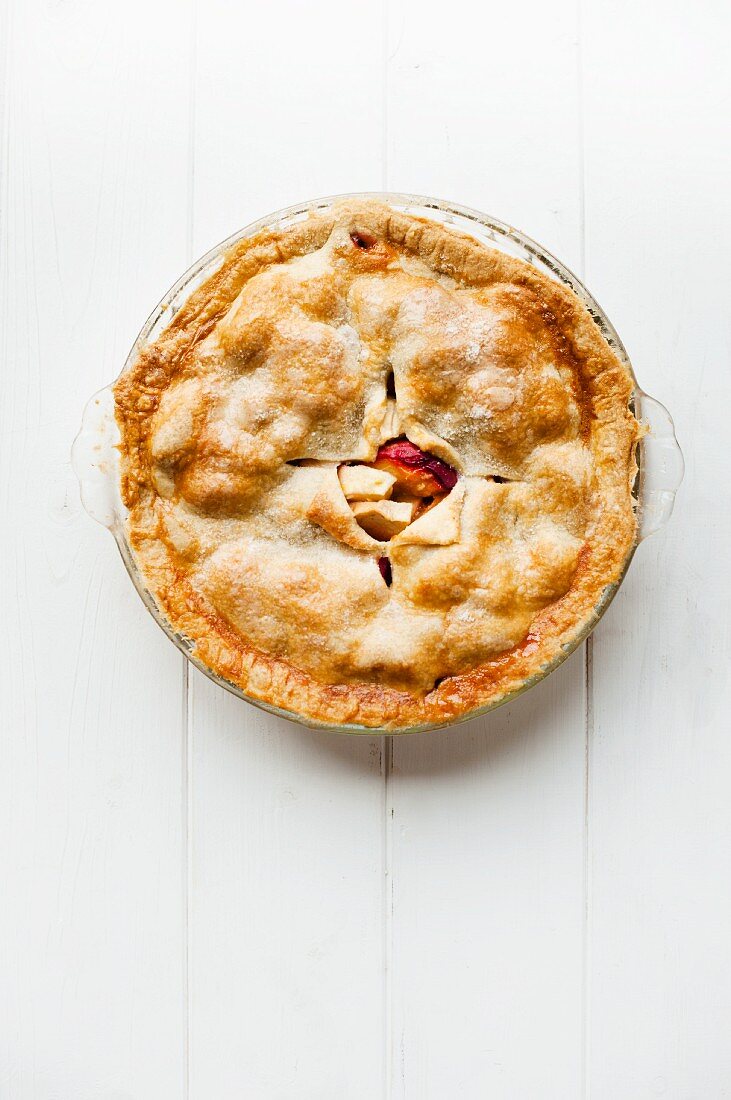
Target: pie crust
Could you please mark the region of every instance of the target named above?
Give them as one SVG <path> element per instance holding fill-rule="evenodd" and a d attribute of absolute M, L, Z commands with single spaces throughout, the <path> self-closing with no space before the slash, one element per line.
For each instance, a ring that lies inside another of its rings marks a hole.
<path fill-rule="evenodd" d="M 575 293 L 528 265 L 446 227 L 371 201 L 344 201 L 285 228 L 272 228 L 233 245 L 214 274 L 190 296 L 154 343 L 144 348 L 114 386 L 128 542 L 146 585 L 171 627 L 192 641 L 197 659 L 252 698 L 316 723 L 392 729 L 448 723 L 504 698 L 555 661 L 593 620 L 605 590 L 619 581 L 637 537 L 632 495 L 639 426 L 629 406 L 634 382 Z M 426 454 L 423 485 L 436 484 L 434 497 L 398 479 L 399 466 L 378 461 L 379 448 L 397 439 Z M 460 475 L 443 485 L 429 480 L 429 465 Z"/>

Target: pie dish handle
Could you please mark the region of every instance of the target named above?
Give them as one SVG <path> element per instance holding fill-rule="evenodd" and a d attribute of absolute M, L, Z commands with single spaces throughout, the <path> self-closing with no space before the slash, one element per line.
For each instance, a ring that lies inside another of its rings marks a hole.
<path fill-rule="evenodd" d="M 73 443 L 71 454 L 72 467 L 79 483 L 82 504 L 89 515 L 104 527 L 114 531 L 120 518 L 121 502 L 118 489 L 119 457 L 117 448 L 119 433 L 114 414 L 114 399 L 112 387 L 108 386 L 92 396 L 85 407 L 80 430 Z"/>
<path fill-rule="evenodd" d="M 667 409 L 658 401 L 639 389 L 635 396 L 635 413 L 646 430 L 639 444 L 638 467 L 638 524 L 640 541 L 658 530 L 666 524 L 672 512 L 676 494 L 684 477 L 684 459 L 675 434 L 673 421 Z"/>

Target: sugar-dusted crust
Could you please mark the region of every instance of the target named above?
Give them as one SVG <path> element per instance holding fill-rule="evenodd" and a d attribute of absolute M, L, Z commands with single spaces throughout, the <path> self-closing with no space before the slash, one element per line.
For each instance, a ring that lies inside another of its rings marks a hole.
<path fill-rule="evenodd" d="M 129 543 L 150 591 L 173 628 L 192 639 L 200 661 L 256 699 L 318 722 L 394 729 L 447 722 L 504 697 L 558 658 L 593 617 L 606 589 L 618 581 L 634 545 L 636 528 L 631 495 L 639 427 L 629 408 L 633 384 L 629 370 L 612 352 L 577 295 L 525 264 L 444 227 L 371 202 L 346 202 L 286 229 L 266 231 L 233 246 L 214 275 L 190 297 L 155 343 L 143 349 L 115 386 Z M 373 460 L 379 445 L 397 432 L 457 468 L 461 480 L 441 505 L 388 543 L 394 583 L 387 588 L 377 563 L 385 548 L 359 527 L 337 481 L 339 462 Z M 388 373 L 394 376 L 396 404 L 387 397 Z"/>

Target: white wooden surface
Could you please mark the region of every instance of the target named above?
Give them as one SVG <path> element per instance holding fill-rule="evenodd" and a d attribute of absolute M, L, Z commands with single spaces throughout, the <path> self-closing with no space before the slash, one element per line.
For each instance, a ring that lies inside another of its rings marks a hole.
<path fill-rule="evenodd" d="M 0 1100 L 587 1100 L 713 1100 L 731 1096 L 731 723 L 728 716 L 731 599 L 728 458 L 731 144 L 729 140 L 731 9 L 722 1 L 520 0 L 513 4 L 388 0 L 381 3 L 130 0 L 125 4 L 5 0 L 0 27 L 2 119 L 0 214 L 0 525 L 2 529 L 0 703 Z M 643 385 L 673 410 L 689 468 L 671 526 L 641 547 L 622 591 L 585 652 L 513 705 L 451 732 L 398 740 L 313 734 L 247 707 L 188 670 L 133 594 L 111 540 L 83 514 L 67 456 L 85 398 L 115 375 L 147 311 L 192 258 L 245 222 L 305 196 L 374 188 L 408 189 L 473 204 L 523 228 L 583 274 L 623 335 Z"/>

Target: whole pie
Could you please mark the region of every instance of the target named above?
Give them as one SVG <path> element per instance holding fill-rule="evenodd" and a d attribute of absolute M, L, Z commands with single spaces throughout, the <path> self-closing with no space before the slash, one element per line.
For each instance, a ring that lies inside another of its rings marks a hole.
<path fill-rule="evenodd" d="M 371 201 L 346 201 L 285 228 L 267 229 L 232 246 L 213 275 L 193 293 L 154 343 L 143 348 L 115 386 L 128 540 L 145 583 L 171 627 L 189 639 L 198 660 L 251 697 L 315 723 L 390 728 L 446 723 L 509 695 L 559 657 L 593 620 L 606 588 L 619 580 L 636 541 L 632 491 L 639 426 L 629 406 L 634 385 L 628 367 L 614 354 L 578 296 L 528 265 L 444 226 Z"/>

